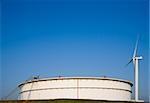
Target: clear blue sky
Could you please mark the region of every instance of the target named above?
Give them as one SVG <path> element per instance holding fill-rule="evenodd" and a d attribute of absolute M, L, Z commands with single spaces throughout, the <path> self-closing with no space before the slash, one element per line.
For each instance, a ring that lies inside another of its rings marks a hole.
<path fill-rule="evenodd" d="M 140 99 L 148 100 L 148 92 L 150 92 L 148 88 L 148 48 L 149 42 L 148 5 L 148 0 L 84 0 L 82 1 L 56 0 L 3 0 L 1 2 L 1 17 L 2 23 L 1 48 L 1 81 L 0 79 L 1 88 L 0 92 L 2 97 L 6 96 L 11 90 L 18 86 L 18 84 L 29 78 L 30 76 L 39 75 L 42 77 L 50 77 L 62 75 L 63 76 L 105 76 L 129 80 L 133 82 L 134 78 L 134 71 L 132 63 L 127 68 L 123 67 L 128 63 L 131 58 L 132 57 L 136 39 L 138 34 L 140 34 L 139 46 L 137 55 L 143 55 L 143 59 L 140 63 L 140 74 L 139 83 Z"/>

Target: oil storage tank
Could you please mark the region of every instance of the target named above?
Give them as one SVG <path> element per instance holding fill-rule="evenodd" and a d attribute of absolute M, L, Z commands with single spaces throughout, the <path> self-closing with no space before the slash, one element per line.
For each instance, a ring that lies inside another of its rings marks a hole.
<path fill-rule="evenodd" d="M 50 78 L 36 79 L 30 80 L 20 84 L 19 86 L 20 90 L 20 94 L 19 99 L 21 100 L 46 99 L 87 99 L 106 100 L 121 100 L 126 101 L 131 100 L 131 90 L 132 84 L 130 81 L 112 78 L 102 77 L 57 77 L 55 78 Z"/>

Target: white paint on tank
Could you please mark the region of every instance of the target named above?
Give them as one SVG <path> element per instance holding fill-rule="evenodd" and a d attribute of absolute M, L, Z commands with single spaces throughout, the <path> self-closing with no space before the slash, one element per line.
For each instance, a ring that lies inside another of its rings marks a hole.
<path fill-rule="evenodd" d="M 37 79 L 28 81 L 19 85 L 20 89 L 20 98 L 18 98 L 22 100 L 33 99 L 59 99 L 63 98 L 70 99 L 88 99 L 107 100 L 131 100 L 131 91 L 132 83 L 131 83 L 128 81 L 117 79 L 112 78 L 94 77 L 62 77 L 60 78 L 53 78 Z"/>

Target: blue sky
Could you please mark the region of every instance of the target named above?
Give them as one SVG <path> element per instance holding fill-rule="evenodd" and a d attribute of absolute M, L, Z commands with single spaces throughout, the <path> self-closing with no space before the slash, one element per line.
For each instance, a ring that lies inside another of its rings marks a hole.
<path fill-rule="evenodd" d="M 140 63 L 140 72 L 139 83 L 140 99 L 148 100 L 148 92 L 150 92 L 148 88 L 148 54 L 149 42 L 148 5 L 148 0 L 105 0 L 71 1 L 65 0 L 61 1 L 47 0 L 30 0 L 32 1 L 26 0 L 3 0 L 1 3 L 1 17 L 2 23 L 1 48 L 1 81 L 0 79 L 1 88 L 0 92 L 2 92 L 1 97 L 4 97 L 20 83 L 29 78 L 30 76 L 39 75 L 42 77 L 65 76 L 104 76 L 118 78 L 132 81 L 133 83 L 134 77 L 134 71 L 132 63 L 127 68 L 123 67 L 128 63 L 131 58 L 132 57 L 136 39 L 138 33 L 140 36 L 138 51 L 137 55 L 142 55 L 143 59 Z"/>

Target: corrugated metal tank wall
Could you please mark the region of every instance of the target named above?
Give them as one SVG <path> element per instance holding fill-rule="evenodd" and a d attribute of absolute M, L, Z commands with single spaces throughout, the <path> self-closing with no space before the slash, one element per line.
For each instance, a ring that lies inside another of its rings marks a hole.
<path fill-rule="evenodd" d="M 127 81 L 109 78 L 85 77 L 66 77 L 64 78 L 56 78 L 40 79 L 29 81 L 25 83 L 23 83 L 19 86 L 20 88 L 20 98 L 21 100 L 30 99 L 58 99 L 62 98 L 77 99 L 88 99 L 107 100 L 131 100 L 131 88 L 132 84 L 131 83 Z"/>

